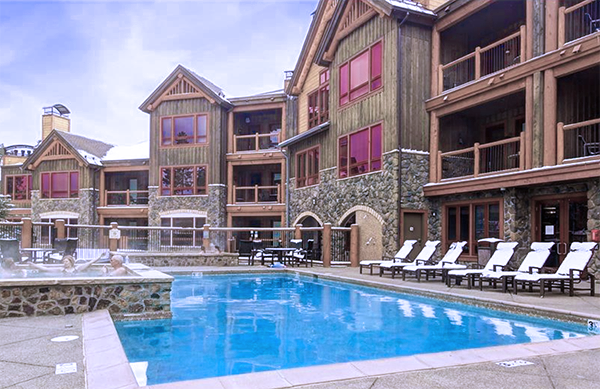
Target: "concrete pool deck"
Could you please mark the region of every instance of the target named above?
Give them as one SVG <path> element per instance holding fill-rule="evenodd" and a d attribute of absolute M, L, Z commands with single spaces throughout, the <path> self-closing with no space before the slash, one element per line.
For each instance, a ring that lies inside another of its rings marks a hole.
<path fill-rule="evenodd" d="M 600 381 L 600 371 L 596 363 L 600 358 L 600 336 L 450 352 L 275 371 L 151 386 L 152 389 L 208 388 L 217 389 L 315 388 L 320 389 L 450 388 L 463 387 L 494 388 L 594 388 Z M 86 388 L 91 389 L 138 388 L 107 311 L 99 311 L 92 314 L 0 319 L 0 388 Z M 357 268 L 325 268 L 315 267 L 287 269 L 320 276 L 342 278 L 348 281 L 373 283 L 386 288 L 402 288 L 418 294 L 443 293 L 454 299 L 476 299 L 484 305 L 496 304 L 513 305 L 518 310 L 534 308 L 559 317 L 579 316 L 585 318 L 600 319 L 600 297 L 582 294 L 572 297 L 556 292 L 549 293 L 543 299 L 536 293 L 503 294 L 500 289 L 469 290 L 464 286 L 448 288 L 438 280 L 418 283 L 414 279 L 405 281 L 359 273 Z M 191 272 L 269 271 L 260 267 L 203 267 L 187 268 L 158 268 L 169 273 Z M 55 371 L 56 364 L 77 363 L 77 372 L 57 375 Z M 525 360 L 534 364 L 518 367 L 502 367 L 496 361 Z M 62 343 L 50 342 L 51 337 L 76 334 L 80 339 Z"/>

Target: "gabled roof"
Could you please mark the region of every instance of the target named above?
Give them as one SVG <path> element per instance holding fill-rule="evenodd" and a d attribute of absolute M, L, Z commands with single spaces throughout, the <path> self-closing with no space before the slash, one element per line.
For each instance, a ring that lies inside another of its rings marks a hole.
<path fill-rule="evenodd" d="M 152 93 L 140 106 L 139 109 L 147 113 L 151 112 L 164 100 L 194 97 L 205 97 L 212 103 L 216 103 L 227 108 L 231 108 L 231 103 L 226 99 L 222 90 L 211 82 L 179 64 L 173 71 Z M 185 90 L 178 90 L 178 83 L 185 83 Z"/>
<path fill-rule="evenodd" d="M 340 39 L 347 35 L 337 33 L 344 28 L 343 24 L 349 16 L 345 10 L 355 2 L 361 2 L 370 6 L 374 10 L 355 20 L 361 23 L 366 22 L 371 15 L 375 15 L 406 19 L 408 21 L 423 24 L 432 25 L 436 17 L 434 12 L 424 7 L 420 4 L 409 0 L 340 0 L 336 8 L 333 16 L 321 41 L 316 54 L 315 63 L 324 66 L 329 66 Z M 352 28 L 346 28 L 347 34 L 353 30 Z"/>
<path fill-rule="evenodd" d="M 63 151 L 68 153 L 80 161 L 83 165 L 87 166 L 91 165 L 98 166 L 102 165 L 101 159 L 108 153 L 108 151 L 115 146 L 100 141 L 61 131 L 53 130 L 25 161 L 23 165 L 26 169 L 32 164 L 45 155 L 52 144 L 58 143 L 64 147 Z"/>

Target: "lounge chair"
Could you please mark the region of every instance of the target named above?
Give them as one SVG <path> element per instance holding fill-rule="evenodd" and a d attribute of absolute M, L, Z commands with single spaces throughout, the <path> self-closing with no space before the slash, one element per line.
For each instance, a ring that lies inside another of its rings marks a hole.
<path fill-rule="evenodd" d="M 497 267 L 491 271 L 482 273 L 479 277 L 480 290 L 483 290 L 483 281 L 489 281 L 495 287 L 498 281 L 502 281 L 503 293 L 507 293 L 508 285 L 514 283 L 514 278 L 518 275 L 533 272 L 534 270 L 542 267 L 546 261 L 550 254 L 550 249 L 554 246 L 555 242 L 533 242 L 531 245 L 531 251 L 526 256 L 519 267 L 516 271 L 507 271 L 501 270 Z"/>
<path fill-rule="evenodd" d="M 373 266 L 379 266 L 382 262 L 391 261 L 396 261 L 401 262 L 406 260 L 417 242 L 417 240 L 406 240 L 403 245 L 397 253 L 392 257 L 384 257 L 379 260 L 364 260 L 359 263 L 359 270 L 361 275 L 362 273 L 363 267 L 369 267 L 371 276 L 373 273 Z"/>
<path fill-rule="evenodd" d="M 440 241 L 427 241 L 421 251 L 417 256 L 414 261 L 410 262 L 401 262 L 387 261 L 383 262 L 379 265 L 380 271 L 379 276 L 382 277 L 385 271 L 391 271 L 392 277 L 393 279 L 396 272 L 402 270 L 402 268 L 409 265 L 426 264 L 430 261 L 432 257 L 440 243 Z"/>
<path fill-rule="evenodd" d="M 555 273 L 551 274 L 533 273 L 522 274 L 515 276 L 513 286 L 514 293 L 517 294 L 517 287 L 519 283 L 524 287 L 528 284 L 531 292 L 533 284 L 539 284 L 540 288 L 540 296 L 544 297 L 546 286 L 550 292 L 555 283 L 560 284 L 561 292 L 564 293 L 565 285 L 565 281 L 568 281 L 569 296 L 574 296 L 574 284 L 582 282 L 582 276 L 588 265 L 592 257 L 594 251 L 597 247 L 597 243 L 593 242 L 573 242 L 569 252 Z M 590 295 L 595 296 L 595 278 L 592 274 L 588 274 L 590 281 Z"/>
<path fill-rule="evenodd" d="M 446 282 L 450 288 L 452 279 L 455 279 L 457 285 L 459 285 L 463 278 L 466 277 L 468 282 L 468 289 L 471 289 L 474 282 L 475 277 L 483 273 L 486 273 L 507 265 L 514 254 L 514 250 L 518 244 L 517 242 L 500 242 L 497 246 L 496 250 L 492 255 L 484 268 L 476 269 L 452 270 L 447 273 Z"/>
<path fill-rule="evenodd" d="M 45 257 L 44 258 L 44 263 L 57 263 L 61 261 L 63 257 L 67 255 L 72 256 L 76 258 L 76 253 L 78 241 L 78 238 L 62 238 L 64 239 L 55 238 L 53 242 L 53 247 L 54 251 Z"/>
<path fill-rule="evenodd" d="M 402 277 L 404 281 L 407 274 L 412 273 L 416 274 L 417 281 L 420 282 L 422 272 L 425 273 L 426 280 L 428 280 L 431 274 L 434 278 L 437 272 L 442 273 L 442 281 L 445 280 L 446 273 L 450 270 L 466 269 L 467 265 L 458 264 L 457 261 L 459 257 L 463 252 L 463 248 L 468 243 L 465 241 L 452 243 L 443 258 L 437 263 L 433 265 L 427 265 L 423 263 L 420 263 L 416 265 L 409 265 L 402 268 Z"/>

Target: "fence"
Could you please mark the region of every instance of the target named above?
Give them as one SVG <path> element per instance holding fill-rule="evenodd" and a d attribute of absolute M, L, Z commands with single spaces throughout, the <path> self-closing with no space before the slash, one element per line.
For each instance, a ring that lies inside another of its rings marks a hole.
<path fill-rule="evenodd" d="M 600 118 L 592 120 L 565 125 L 562 122 L 557 124 L 558 147 L 557 145 L 559 163 L 566 159 L 600 156 Z"/>
<path fill-rule="evenodd" d="M 294 247 L 292 239 L 303 239 L 305 249 L 309 238 L 313 240 L 313 260 L 328 266 L 332 264 L 358 265 L 358 226 L 346 227 L 332 227 L 330 223 L 322 227 L 303 227 L 299 225 L 294 227 L 266 228 L 245 228 L 213 227 L 206 225 L 202 228 L 119 226 L 115 222 L 108 226 L 65 224 L 63 220 L 58 220 L 54 223 L 32 223 L 30 219 L 23 219 L 22 223 L 0 223 L 0 232 L 6 231 L 6 237 L 21 240 L 23 248 L 51 248 L 55 238 L 78 238 L 77 257 L 84 259 L 96 258 L 100 253 L 108 251 L 163 253 L 192 252 L 198 253 L 215 251 L 236 252 L 241 240 L 261 240 L 263 248 L 274 247 Z"/>
<path fill-rule="evenodd" d="M 566 43 L 596 32 L 600 31 L 600 0 L 587 0 L 578 3 L 570 7 L 560 7 L 558 21 L 558 32 L 559 46 L 561 47 Z"/>

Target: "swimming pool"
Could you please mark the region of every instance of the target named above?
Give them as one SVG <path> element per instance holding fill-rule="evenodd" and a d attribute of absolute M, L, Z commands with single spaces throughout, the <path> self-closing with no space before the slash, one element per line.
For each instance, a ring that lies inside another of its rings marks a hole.
<path fill-rule="evenodd" d="M 117 322 L 116 327 L 130 362 L 148 361 L 148 384 L 154 384 L 270 370 L 472 348 L 560 339 L 588 335 L 585 326 L 512 314 L 362 286 L 293 275 L 243 275 L 177 276 L 173 284 L 172 297 L 173 319 L 135 322 Z"/>

